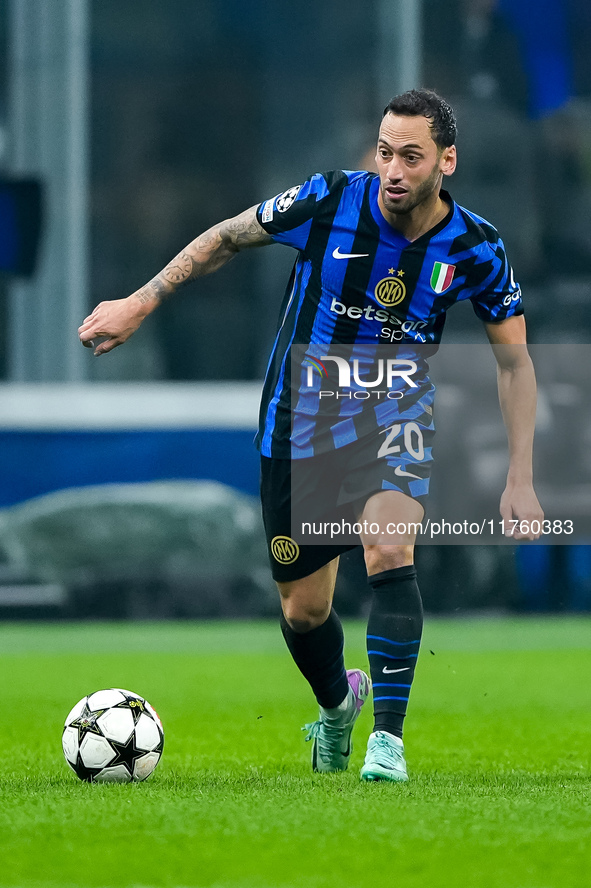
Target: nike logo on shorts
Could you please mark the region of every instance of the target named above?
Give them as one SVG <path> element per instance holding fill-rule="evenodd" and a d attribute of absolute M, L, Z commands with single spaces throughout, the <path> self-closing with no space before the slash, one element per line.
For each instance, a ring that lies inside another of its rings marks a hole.
<path fill-rule="evenodd" d="M 420 480 L 420 476 L 418 476 L 410 472 L 403 470 L 401 466 L 397 466 L 394 471 L 395 475 L 400 476 L 409 477 Z"/>

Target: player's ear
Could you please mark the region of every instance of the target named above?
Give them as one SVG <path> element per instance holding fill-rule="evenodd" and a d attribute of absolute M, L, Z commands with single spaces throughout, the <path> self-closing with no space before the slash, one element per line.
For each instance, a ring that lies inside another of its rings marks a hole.
<path fill-rule="evenodd" d="M 443 174 L 447 176 L 452 175 L 456 168 L 457 156 L 456 146 L 454 145 L 447 148 L 444 148 L 440 159 L 440 169 Z"/>

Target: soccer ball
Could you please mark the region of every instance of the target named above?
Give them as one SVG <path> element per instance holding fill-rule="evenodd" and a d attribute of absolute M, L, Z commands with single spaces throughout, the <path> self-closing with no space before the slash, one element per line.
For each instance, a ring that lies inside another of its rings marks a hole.
<path fill-rule="evenodd" d="M 123 783 L 145 780 L 153 771 L 161 758 L 164 742 L 162 723 L 156 712 L 144 698 L 130 691 L 119 689 L 99 690 L 85 697 L 76 704 L 66 718 L 62 739 L 62 744 L 66 761 L 80 779 L 92 782 L 112 782 Z"/>

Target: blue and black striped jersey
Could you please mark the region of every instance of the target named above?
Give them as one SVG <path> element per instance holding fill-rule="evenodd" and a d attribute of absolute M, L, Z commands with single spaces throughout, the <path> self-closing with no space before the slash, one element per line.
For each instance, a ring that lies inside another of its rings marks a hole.
<path fill-rule="evenodd" d="M 280 311 L 280 320 L 265 379 L 257 444 L 263 455 L 282 458 L 305 457 L 339 447 L 369 432 L 372 425 L 382 426 L 409 405 L 406 401 L 363 410 L 365 418 L 351 423 L 351 413 L 361 413 L 362 404 L 339 406 L 339 420 L 349 420 L 348 434 L 321 434 L 312 420 L 308 393 L 301 389 L 302 416 L 293 410 L 290 353 L 293 345 L 311 345 L 313 353 L 326 353 L 326 347 L 343 345 L 364 346 L 393 343 L 405 350 L 416 344 L 419 353 L 440 343 L 447 310 L 455 303 L 469 298 L 478 317 L 487 323 L 523 313 L 521 293 L 506 257 L 504 246 L 495 228 L 483 219 L 456 204 L 444 190 L 441 195 L 450 205 L 449 214 L 435 227 L 411 243 L 387 222 L 378 207 L 379 177 L 369 172 L 335 171 L 311 176 L 306 182 L 260 204 L 256 218 L 273 240 L 299 250 Z M 420 398 L 413 397 L 413 415 L 430 410 L 433 388 L 424 374 Z"/>

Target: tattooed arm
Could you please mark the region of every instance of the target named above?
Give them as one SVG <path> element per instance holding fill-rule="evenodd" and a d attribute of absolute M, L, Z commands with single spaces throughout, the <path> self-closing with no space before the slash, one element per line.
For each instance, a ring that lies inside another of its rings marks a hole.
<path fill-rule="evenodd" d="M 239 251 L 247 248 L 266 245 L 272 242 L 270 237 L 258 223 L 255 206 L 237 216 L 214 226 L 195 239 L 149 282 L 127 298 L 100 303 L 84 321 L 78 331 L 82 344 L 95 350 L 96 356 L 110 351 L 127 340 L 138 328 L 144 319 L 149 314 L 165 299 L 173 295 L 177 288 L 199 277 L 212 273 L 227 263 Z M 95 348 L 96 338 L 104 340 Z"/>

